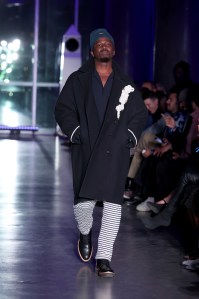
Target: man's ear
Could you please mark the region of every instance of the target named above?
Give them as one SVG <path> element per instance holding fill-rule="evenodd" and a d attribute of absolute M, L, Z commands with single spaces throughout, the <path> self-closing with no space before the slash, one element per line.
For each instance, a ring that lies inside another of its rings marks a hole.
<path fill-rule="evenodd" d="M 91 56 L 94 57 L 93 51 L 90 51 Z"/>

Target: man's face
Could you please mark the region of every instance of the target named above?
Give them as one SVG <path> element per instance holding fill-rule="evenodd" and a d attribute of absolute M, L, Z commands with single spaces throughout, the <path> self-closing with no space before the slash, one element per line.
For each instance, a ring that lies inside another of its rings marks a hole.
<path fill-rule="evenodd" d="M 145 105 L 148 110 L 151 114 L 153 114 L 157 111 L 158 107 L 158 99 L 152 99 L 148 98 L 144 100 Z"/>
<path fill-rule="evenodd" d="M 94 45 L 93 48 L 91 52 L 91 54 L 94 58 L 100 62 L 107 62 L 111 60 L 115 54 L 115 51 L 113 43 L 108 38 L 104 37 L 100 38 L 99 38 Z"/>
<path fill-rule="evenodd" d="M 175 71 L 174 76 L 176 83 L 181 82 L 187 79 L 188 77 L 187 71 L 186 73 L 185 71 L 182 67 L 178 67 Z"/>
<path fill-rule="evenodd" d="M 173 113 L 175 113 L 178 109 L 177 98 L 177 94 L 175 93 L 170 93 L 167 100 L 166 101 L 166 106 L 167 110 Z"/>

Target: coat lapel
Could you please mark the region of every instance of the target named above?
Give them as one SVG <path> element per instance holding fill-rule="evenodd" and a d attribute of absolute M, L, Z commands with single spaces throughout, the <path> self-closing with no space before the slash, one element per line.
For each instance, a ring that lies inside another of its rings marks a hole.
<path fill-rule="evenodd" d="M 81 83 L 84 88 L 84 97 L 83 95 L 84 101 L 84 107 L 86 115 L 88 131 L 90 143 L 91 148 L 93 148 L 99 134 L 100 129 L 101 125 L 99 120 L 97 108 L 96 106 L 94 97 L 92 91 L 92 72 L 87 72 L 82 74 L 81 73 L 80 80 Z"/>
<path fill-rule="evenodd" d="M 110 97 L 108 101 L 107 107 L 105 115 L 105 119 L 109 118 L 110 117 L 114 117 L 114 119 L 117 115 L 116 107 L 119 103 L 119 98 L 121 94 L 123 86 L 123 82 L 120 81 L 122 80 L 119 80 L 117 76 L 116 76 L 113 81 L 113 85 L 111 91 Z"/>
<path fill-rule="evenodd" d="M 100 136 L 103 135 L 109 126 L 111 121 L 113 121 L 117 119 L 117 114 L 116 107 L 119 103 L 119 99 L 123 88 L 124 86 L 124 82 L 120 80 L 116 75 L 114 78 L 110 96 L 108 101 L 104 119 L 101 129 L 100 134 Z"/>
<path fill-rule="evenodd" d="M 88 129 L 90 144 L 92 150 L 96 142 L 101 135 L 106 130 L 110 120 L 116 119 L 117 115 L 116 107 L 118 104 L 121 93 L 124 86 L 124 82 L 116 72 L 114 75 L 113 83 L 112 87 L 106 110 L 104 119 L 102 124 L 100 123 L 94 97 L 92 91 L 92 68 L 89 72 L 85 72 L 80 75 L 80 82 L 84 91 L 84 106 L 86 114 Z"/>

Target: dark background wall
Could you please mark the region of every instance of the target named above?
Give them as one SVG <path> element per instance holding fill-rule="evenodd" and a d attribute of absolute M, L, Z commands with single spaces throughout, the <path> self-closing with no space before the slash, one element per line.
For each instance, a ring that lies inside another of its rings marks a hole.
<path fill-rule="evenodd" d="M 108 0 L 107 4 L 106 25 L 116 37 L 116 50 L 117 54 L 116 58 L 123 67 L 123 69 L 133 77 L 138 84 L 142 83 L 145 80 L 153 80 L 153 52 L 155 20 L 155 0 L 129 1 L 121 1 L 117 8 L 113 9 L 115 1 L 113 0 Z"/>
<path fill-rule="evenodd" d="M 177 62 L 184 60 L 190 64 L 192 79 L 199 83 L 199 60 L 198 56 L 199 50 L 199 41 L 198 37 L 199 29 L 199 20 L 198 16 L 199 8 L 199 1 L 195 0 L 131 0 L 125 0 L 121 1 L 115 0 L 97 0 L 93 1 L 89 0 L 86 5 L 86 11 L 83 15 L 81 6 L 86 4 L 80 1 L 80 14 L 79 29 L 82 34 L 83 56 L 83 61 L 88 58 L 89 49 L 88 44 L 90 31 L 99 27 L 105 27 L 111 32 L 114 37 L 116 45 L 116 59 L 124 70 L 132 77 L 138 85 L 147 80 L 153 80 L 163 84 L 168 90 L 174 83 L 172 69 Z"/>
<path fill-rule="evenodd" d="M 195 0 L 168 0 L 166 1 L 156 0 L 156 23 L 155 46 L 155 54 L 154 58 L 155 68 L 154 78 L 156 81 L 163 82 L 167 88 L 171 87 L 173 83 L 172 69 L 175 64 L 181 60 L 187 61 L 190 65 L 192 79 L 199 83 L 199 73 L 198 69 L 199 61 L 199 42 L 198 38 L 199 30 L 199 20 L 198 16 L 199 8 L 199 1 Z"/>

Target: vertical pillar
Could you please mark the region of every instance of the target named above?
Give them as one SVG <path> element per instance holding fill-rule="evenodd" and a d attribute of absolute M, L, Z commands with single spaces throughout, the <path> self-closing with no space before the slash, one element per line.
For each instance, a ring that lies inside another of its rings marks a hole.
<path fill-rule="evenodd" d="M 37 99 L 37 76 L 38 60 L 38 56 L 39 38 L 39 10 L 40 0 L 35 0 L 35 6 L 34 29 L 34 55 L 33 74 L 33 80 L 32 99 L 32 126 L 35 126 L 36 124 L 36 117 Z"/>

